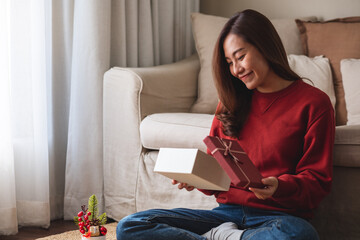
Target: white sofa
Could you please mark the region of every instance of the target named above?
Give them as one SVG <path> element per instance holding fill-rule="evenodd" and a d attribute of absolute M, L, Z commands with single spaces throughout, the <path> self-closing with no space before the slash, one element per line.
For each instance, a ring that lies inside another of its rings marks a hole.
<path fill-rule="evenodd" d="M 198 53 L 180 62 L 161 66 L 142 68 L 123 68 L 115 67 L 106 72 L 104 79 L 104 190 L 106 212 L 109 217 L 118 220 L 131 213 L 152 208 L 169 208 L 180 207 L 209 209 L 217 205 L 213 197 L 206 196 L 198 191 L 180 191 L 166 178 L 153 172 L 159 147 L 171 147 L 198 148 L 206 152 L 202 139 L 208 135 L 217 98 L 212 82 L 210 65 L 207 58 L 211 59 L 212 49 L 217 33 L 227 19 L 195 13 L 192 17 L 194 36 Z M 319 232 L 321 239 L 360 239 L 360 199 L 360 125 L 337 126 L 334 153 L 334 175 L 333 190 L 320 206 L 312 222 Z M 311 65 L 318 69 L 318 73 L 312 72 L 310 77 L 316 86 L 328 93 L 335 103 L 335 98 L 328 60 L 319 57 L 320 63 L 311 58 L 300 56 L 303 52 L 299 33 L 294 19 L 272 20 L 279 33 L 288 53 L 296 55 L 289 58 L 302 75 Z M 324 84 L 323 78 L 329 78 Z M 312 79 L 316 75 L 319 79 Z"/>

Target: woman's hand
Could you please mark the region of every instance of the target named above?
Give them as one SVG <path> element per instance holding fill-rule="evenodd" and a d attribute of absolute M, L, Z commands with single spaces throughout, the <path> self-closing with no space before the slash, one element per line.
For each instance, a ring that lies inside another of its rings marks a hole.
<path fill-rule="evenodd" d="M 195 188 L 192 186 L 190 186 L 186 183 L 181 183 L 173 179 L 172 182 L 173 185 L 179 184 L 178 187 L 180 190 L 184 188 L 188 191 L 191 191 Z"/>
<path fill-rule="evenodd" d="M 256 196 L 259 200 L 260 199 L 264 200 L 273 196 L 273 195 L 276 191 L 278 187 L 278 179 L 275 177 L 268 177 L 262 179 L 262 183 L 267 187 L 260 189 L 262 188 L 249 188 L 249 190 L 253 192 Z"/>

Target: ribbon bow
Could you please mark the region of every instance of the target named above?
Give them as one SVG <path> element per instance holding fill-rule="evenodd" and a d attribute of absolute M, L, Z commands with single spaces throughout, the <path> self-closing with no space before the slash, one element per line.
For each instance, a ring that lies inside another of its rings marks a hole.
<path fill-rule="evenodd" d="M 213 154 L 217 151 L 221 150 L 225 150 L 224 151 L 223 155 L 225 156 L 230 155 L 236 163 L 237 162 L 243 164 L 233 153 L 247 154 L 243 151 L 236 151 L 231 149 L 232 144 L 231 140 L 228 145 L 225 141 L 218 137 L 216 137 L 221 144 L 224 148 L 216 148 L 210 153 Z"/>
<path fill-rule="evenodd" d="M 243 151 L 236 151 L 231 149 L 232 144 L 231 140 L 228 145 L 225 141 L 218 137 L 216 137 L 221 144 L 224 148 L 216 148 L 211 152 L 212 156 L 216 151 L 223 150 L 225 150 L 224 151 L 223 155 L 226 156 L 230 155 L 232 159 L 236 165 L 245 177 L 246 178 L 248 182 L 244 188 L 247 188 L 250 183 L 250 180 L 243 170 L 240 166 L 239 164 L 243 164 L 243 162 L 238 159 L 234 154 L 234 153 L 247 154 Z"/>

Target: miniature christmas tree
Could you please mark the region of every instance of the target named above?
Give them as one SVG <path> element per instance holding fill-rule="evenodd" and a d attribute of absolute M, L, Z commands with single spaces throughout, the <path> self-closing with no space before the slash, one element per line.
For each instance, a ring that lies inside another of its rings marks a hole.
<path fill-rule="evenodd" d="M 77 226 L 79 227 L 79 231 L 83 234 L 84 237 L 93 237 L 106 235 L 107 231 L 107 230 L 103 225 L 107 224 L 106 223 L 107 218 L 106 217 L 106 213 L 104 213 L 99 216 L 98 215 L 98 201 L 95 195 L 91 195 L 89 199 L 88 204 L 88 208 L 87 210 L 86 205 L 82 205 L 81 207 L 82 211 L 81 211 L 74 217 L 74 221 Z"/>

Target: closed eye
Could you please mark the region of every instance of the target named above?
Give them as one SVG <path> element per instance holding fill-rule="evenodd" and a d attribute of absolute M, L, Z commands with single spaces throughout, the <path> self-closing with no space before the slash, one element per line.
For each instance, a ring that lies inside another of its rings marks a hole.
<path fill-rule="evenodd" d="M 242 61 L 244 58 L 246 54 L 241 55 L 239 58 L 237 58 L 238 61 Z M 233 63 L 234 62 L 229 61 L 227 62 L 230 67 Z M 229 58 L 228 60 L 230 60 Z"/>
<path fill-rule="evenodd" d="M 243 60 L 246 54 L 242 55 L 237 59 L 239 60 L 241 60 L 239 61 Z"/>

